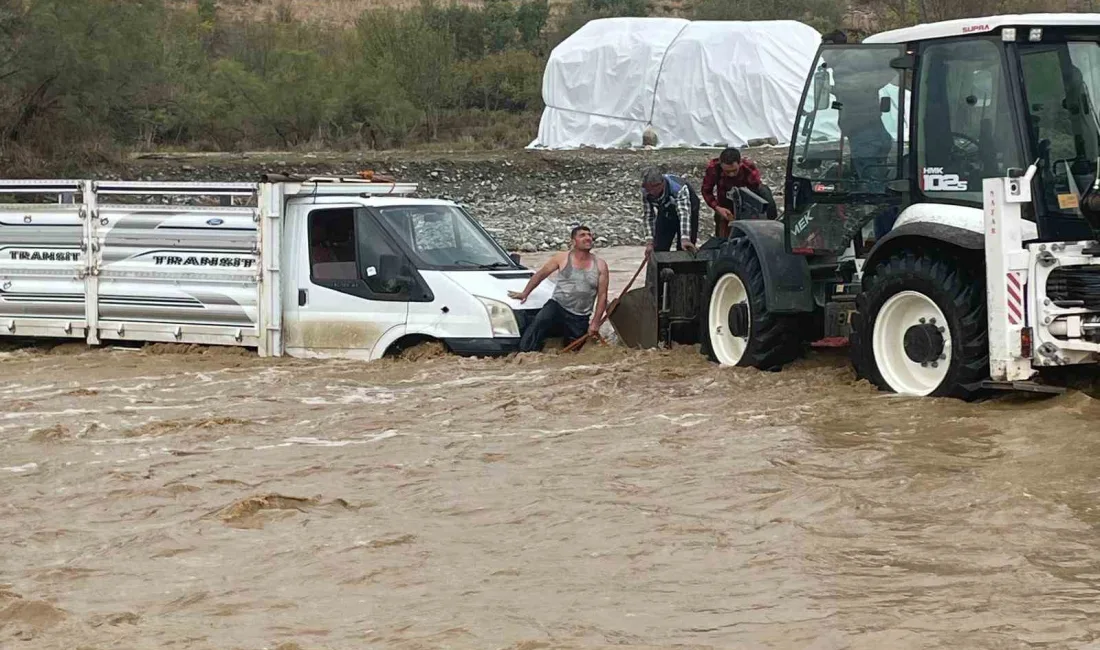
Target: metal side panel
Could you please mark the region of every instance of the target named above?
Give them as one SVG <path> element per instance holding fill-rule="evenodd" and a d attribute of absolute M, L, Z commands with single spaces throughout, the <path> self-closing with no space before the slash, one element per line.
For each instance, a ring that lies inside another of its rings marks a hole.
<path fill-rule="evenodd" d="M 0 335 L 81 337 L 85 335 L 85 299 L 83 277 L 87 254 L 82 250 L 83 224 L 80 205 L 27 204 L 23 205 L 0 205 Z"/>
<path fill-rule="evenodd" d="M 100 320 L 99 335 L 102 340 L 153 342 L 165 342 L 210 345 L 240 346 L 255 347 L 260 343 L 255 329 L 156 322 Z"/>
<path fill-rule="evenodd" d="M 280 184 L 267 184 L 261 190 L 259 201 L 260 209 L 260 243 L 262 274 L 260 292 L 259 330 L 260 338 L 258 349 L 259 356 L 283 356 L 283 318 L 282 235 L 286 222 L 284 218 L 284 187 Z"/>
<path fill-rule="evenodd" d="M 151 340 L 237 345 L 257 345 L 260 265 L 257 208 L 100 204 L 95 214 L 94 234 L 97 311 L 99 337 L 106 339 Z"/>

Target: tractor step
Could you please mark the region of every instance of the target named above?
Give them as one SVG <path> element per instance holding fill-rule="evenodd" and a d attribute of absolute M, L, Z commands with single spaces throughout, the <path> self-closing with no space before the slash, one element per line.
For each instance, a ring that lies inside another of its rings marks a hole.
<path fill-rule="evenodd" d="M 995 390 L 1030 392 L 1056 395 L 1060 395 L 1066 393 L 1066 388 L 1057 386 L 1045 385 L 1030 381 L 998 381 L 986 380 L 979 383 L 981 388 Z"/>

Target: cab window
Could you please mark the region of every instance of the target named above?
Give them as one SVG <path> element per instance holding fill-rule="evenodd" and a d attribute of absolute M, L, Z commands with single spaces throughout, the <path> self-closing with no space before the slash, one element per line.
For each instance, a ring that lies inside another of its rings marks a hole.
<path fill-rule="evenodd" d="M 918 184 L 922 192 L 931 198 L 981 203 L 983 178 L 1004 176 L 1009 168 L 1021 166 L 1021 155 L 1009 105 L 1000 48 L 993 41 L 969 40 L 928 44 L 923 50 L 919 85 Z"/>
<path fill-rule="evenodd" d="M 316 285 L 363 297 L 391 297 L 403 294 L 405 288 L 400 281 L 403 267 L 403 256 L 388 240 L 382 230 L 364 208 L 332 208 L 315 210 L 308 215 L 310 278 Z"/>

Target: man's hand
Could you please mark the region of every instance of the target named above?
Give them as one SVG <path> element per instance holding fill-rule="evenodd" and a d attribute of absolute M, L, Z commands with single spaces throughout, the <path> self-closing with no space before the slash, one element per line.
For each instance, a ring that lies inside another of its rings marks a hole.
<path fill-rule="evenodd" d="M 732 212 L 728 208 L 720 207 L 716 210 L 719 215 L 723 217 L 726 221 L 730 221 L 734 220 L 734 216 Z"/>
<path fill-rule="evenodd" d="M 525 293 L 521 292 L 513 291 L 508 291 L 508 295 L 512 298 L 519 301 L 522 305 L 526 301 L 528 297 Z"/>
<path fill-rule="evenodd" d="M 647 241 L 644 255 L 646 260 L 650 259 L 651 256 L 654 249 L 654 244 L 652 239 Z"/>
<path fill-rule="evenodd" d="M 598 335 L 600 327 L 599 320 L 593 317 L 588 328 L 588 333 L 590 336 L 594 336 Z"/>
<path fill-rule="evenodd" d="M 695 243 L 691 242 L 689 238 L 681 238 L 681 244 L 682 248 L 688 251 L 693 253 L 697 251 L 698 249 Z"/>

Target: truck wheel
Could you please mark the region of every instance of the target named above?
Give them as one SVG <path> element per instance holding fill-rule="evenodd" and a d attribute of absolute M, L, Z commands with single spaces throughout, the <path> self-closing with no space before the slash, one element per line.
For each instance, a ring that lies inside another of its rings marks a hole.
<path fill-rule="evenodd" d="M 884 390 L 912 396 L 940 396 L 970 399 L 976 394 L 971 386 L 988 376 L 988 347 L 984 279 L 981 273 L 945 254 L 900 250 L 892 254 L 865 280 L 863 290 L 857 299 L 857 310 L 852 322 L 851 353 L 857 374 Z"/>
<path fill-rule="evenodd" d="M 754 367 L 766 370 L 776 370 L 798 357 L 801 351 L 799 322 L 795 316 L 772 314 L 767 310 L 762 266 L 748 239 L 736 238 L 729 245 L 729 253 L 716 260 L 709 271 L 701 310 L 702 332 L 702 352 L 715 362 L 729 366 Z"/>

